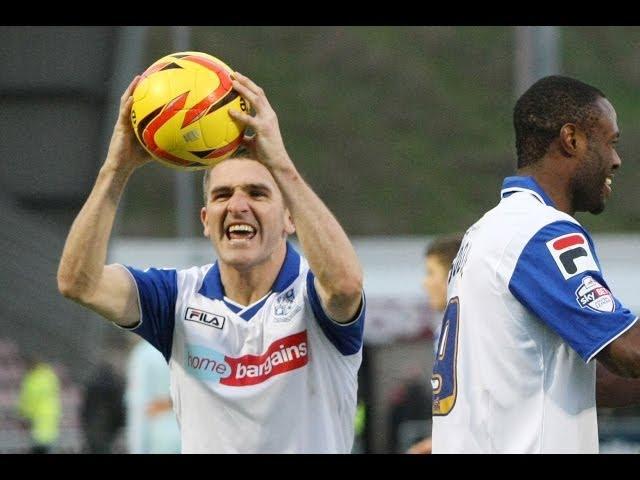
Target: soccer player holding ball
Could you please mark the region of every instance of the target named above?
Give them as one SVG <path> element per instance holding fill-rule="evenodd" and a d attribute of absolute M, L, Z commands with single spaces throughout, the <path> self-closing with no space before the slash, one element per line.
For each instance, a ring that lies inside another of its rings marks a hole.
<path fill-rule="evenodd" d="M 249 154 L 224 160 L 204 172 L 204 205 L 200 212 L 204 235 L 209 238 L 217 256 L 216 263 L 180 270 L 151 268 L 144 271 L 119 264 L 105 265 L 108 243 L 118 203 L 130 176 L 151 159 L 138 141 L 130 122 L 132 92 L 140 80 L 137 76 L 123 94 L 107 157 L 88 199 L 71 227 L 59 265 L 58 284 L 62 294 L 93 310 L 115 324 L 139 334 L 162 352 L 170 366 L 172 400 L 181 428 L 183 453 L 349 453 L 353 442 L 358 370 L 361 360 L 365 310 L 362 269 L 352 244 L 337 220 L 299 174 L 284 145 L 276 115 L 262 89 L 246 76 L 234 73 L 231 86 L 255 109 L 254 117 L 235 108 L 228 112 L 233 120 L 254 130 L 255 135 L 241 139 Z M 286 239 L 296 231 L 304 256 L 300 255 Z"/>

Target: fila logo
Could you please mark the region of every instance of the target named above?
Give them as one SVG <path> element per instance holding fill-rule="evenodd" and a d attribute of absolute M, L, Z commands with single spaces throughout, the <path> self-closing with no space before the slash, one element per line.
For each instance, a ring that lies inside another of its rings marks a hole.
<path fill-rule="evenodd" d="M 580 233 L 571 233 L 554 238 L 547 242 L 546 245 L 554 259 L 565 280 L 585 271 L 600 271 L 590 250 L 589 245 L 584 235 Z"/>
<path fill-rule="evenodd" d="M 221 329 L 223 328 L 225 323 L 226 317 L 190 307 L 188 307 L 185 313 L 185 320 L 192 321 L 216 328 Z"/>

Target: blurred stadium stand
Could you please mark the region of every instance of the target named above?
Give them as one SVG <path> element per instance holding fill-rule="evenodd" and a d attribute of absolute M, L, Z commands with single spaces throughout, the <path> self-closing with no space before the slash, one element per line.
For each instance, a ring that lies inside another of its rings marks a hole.
<path fill-rule="evenodd" d="M 25 453 L 29 451 L 30 445 L 29 430 L 19 419 L 16 412 L 22 379 L 25 373 L 25 366 L 22 360 L 19 348 L 15 342 L 9 339 L 0 337 L 0 394 L 0 453 Z M 79 453 L 82 448 L 82 435 L 78 415 L 78 411 L 81 399 L 80 387 L 71 379 L 65 366 L 57 361 L 51 364 L 59 378 L 61 390 L 62 415 L 60 422 L 60 436 L 53 449 L 53 453 Z"/>
<path fill-rule="evenodd" d="M 0 196 L 0 221 L 3 226 L 0 235 L 0 245 L 6 253 L 0 273 L 0 287 L 2 300 L 0 304 L 0 332 L 14 341 L 26 352 L 41 352 L 48 359 L 55 359 L 65 364 L 74 378 L 80 381 L 86 374 L 89 366 L 93 365 L 101 343 L 112 327 L 95 315 L 61 296 L 57 289 L 56 273 L 60 254 L 66 233 L 55 227 L 47 217 L 25 209 Z"/>
<path fill-rule="evenodd" d="M 0 271 L 0 332 L 10 336 L 24 351 L 40 351 L 65 364 L 74 380 L 82 380 L 95 361 L 105 340 L 118 335 L 113 328 L 94 315 L 62 297 L 57 291 L 56 274 L 60 254 L 70 225 L 89 192 L 104 155 L 104 131 L 111 130 L 113 110 L 110 85 L 118 74 L 122 53 L 115 55 L 124 28 L 107 26 L 37 27 L 8 26 L 0 29 L 0 60 L 6 70 L 0 78 L 0 128 L 3 132 L 0 154 L 6 161 L 0 163 L 0 220 L 3 226 L 0 236 L 0 244 L 6 253 L 3 267 Z"/>
<path fill-rule="evenodd" d="M 56 368 L 62 379 L 63 413 L 60 441 L 56 451 L 79 451 L 81 443 L 76 409 L 81 398 L 81 384 L 95 363 L 103 342 L 114 329 L 85 310 L 62 297 L 57 291 L 56 274 L 59 258 L 68 228 L 89 191 L 102 158 L 102 135 L 108 90 L 105 86 L 112 72 L 118 27 L 33 27 L 5 26 L 0 31 L 0 59 L 5 71 L 0 77 L 0 128 L 3 133 L 0 155 L 6 160 L 0 163 L 0 245 L 5 253 L 0 274 L 0 405 L 3 421 L 0 430 L 0 452 L 20 452 L 27 445 L 28 435 L 7 413 L 14 407 L 24 369 L 17 352 L 38 352 Z"/>
<path fill-rule="evenodd" d="M 9 26 L 0 29 L 0 61 L 5 69 L 0 79 L 0 126 L 3 132 L 3 141 L 0 145 L 0 155 L 9 161 L 2 162 L 0 169 L 0 185 L 24 206 L 50 218 L 57 217 L 61 226 L 67 226 L 77 207 L 83 202 L 92 183 L 103 155 L 100 144 L 108 91 L 106 87 L 112 68 L 117 27 L 47 27 L 29 28 Z"/>

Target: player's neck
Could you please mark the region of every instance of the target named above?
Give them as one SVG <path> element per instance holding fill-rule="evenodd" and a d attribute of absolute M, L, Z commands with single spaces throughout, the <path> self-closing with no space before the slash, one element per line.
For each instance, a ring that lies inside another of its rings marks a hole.
<path fill-rule="evenodd" d="M 280 248 L 276 249 L 268 258 L 261 262 L 246 269 L 239 269 L 233 266 L 220 262 L 219 267 L 220 269 L 221 281 L 225 291 L 225 296 L 237 303 L 246 306 L 251 304 L 265 296 L 270 290 L 283 264 L 286 254 L 286 243 Z"/>
<path fill-rule="evenodd" d="M 565 175 L 555 169 L 545 168 L 541 165 L 540 166 L 524 168 L 518 170 L 518 175 L 533 177 L 537 183 L 552 200 L 556 209 L 573 216 L 574 212 L 571 205 L 571 199 L 568 193 L 568 183 Z M 556 161 L 552 159 L 546 161 Z"/>

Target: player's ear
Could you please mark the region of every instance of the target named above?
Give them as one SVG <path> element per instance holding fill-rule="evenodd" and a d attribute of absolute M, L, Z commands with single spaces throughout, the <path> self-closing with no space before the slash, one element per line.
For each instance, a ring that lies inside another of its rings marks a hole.
<path fill-rule="evenodd" d="M 574 157 L 580 155 L 583 151 L 587 143 L 587 140 L 585 132 L 575 124 L 571 123 L 567 123 L 560 128 L 559 139 L 560 148 L 566 157 Z"/>
<path fill-rule="evenodd" d="M 207 211 L 206 207 L 202 207 L 200 212 L 200 216 L 201 222 L 203 226 L 203 235 L 208 238 L 210 237 L 209 226 L 208 228 L 207 217 Z"/>
<path fill-rule="evenodd" d="M 296 230 L 292 215 L 291 214 L 288 209 L 285 209 L 285 232 L 289 235 L 290 235 L 294 234 Z"/>

